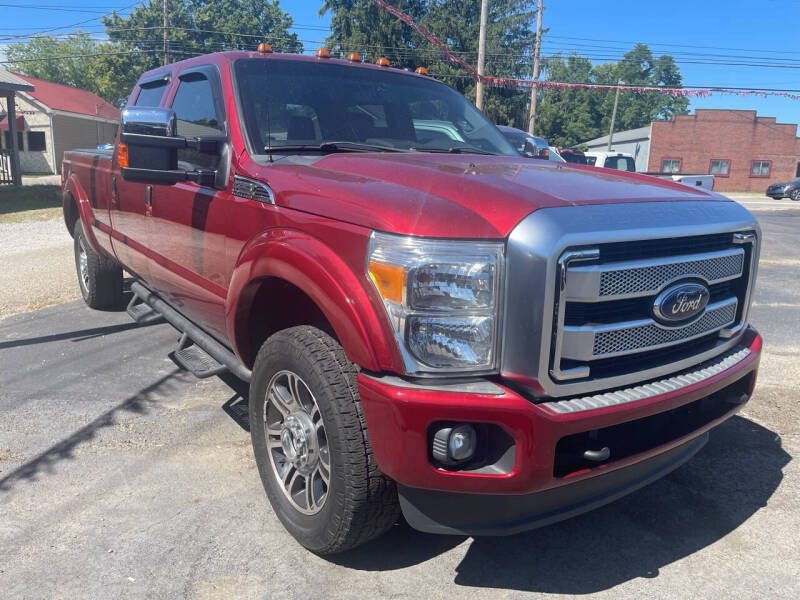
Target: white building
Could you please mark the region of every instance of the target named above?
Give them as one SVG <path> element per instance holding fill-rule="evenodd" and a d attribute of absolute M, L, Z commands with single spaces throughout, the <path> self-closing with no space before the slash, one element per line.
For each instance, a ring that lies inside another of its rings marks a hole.
<path fill-rule="evenodd" d="M 91 92 L 22 75 L 14 74 L 35 87 L 32 91 L 17 91 L 14 96 L 17 137 L 16 144 L 19 151 L 20 170 L 22 174 L 59 174 L 64 151 L 79 148 L 92 148 L 114 141 L 120 117 L 120 110 Z M 0 95 L 0 149 L 10 149 L 12 142 L 7 121 L 8 99 Z"/>
<path fill-rule="evenodd" d="M 646 172 L 648 169 L 648 163 L 650 147 L 651 129 L 651 125 L 635 129 L 625 131 L 615 132 L 612 137 L 612 150 L 617 152 L 628 153 L 634 157 L 636 165 L 636 172 Z M 604 136 L 591 140 L 585 143 L 589 151 L 606 151 L 608 144 L 608 136 Z"/>

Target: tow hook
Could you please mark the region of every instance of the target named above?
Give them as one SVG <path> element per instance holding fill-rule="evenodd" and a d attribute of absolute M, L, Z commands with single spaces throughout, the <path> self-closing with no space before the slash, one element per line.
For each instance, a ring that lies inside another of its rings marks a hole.
<path fill-rule="evenodd" d="M 607 461 L 610 457 L 611 453 L 609 447 L 604 447 L 598 450 L 586 450 L 583 454 L 584 459 L 594 462 L 603 462 Z"/>

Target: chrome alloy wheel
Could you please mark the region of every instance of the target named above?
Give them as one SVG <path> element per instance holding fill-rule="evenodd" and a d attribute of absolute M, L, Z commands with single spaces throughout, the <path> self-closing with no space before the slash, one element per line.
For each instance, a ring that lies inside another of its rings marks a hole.
<path fill-rule="evenodd" d="M 303 514 L 310 515 L 318 513 L 323 506 L 328 494 L 331 468 L 328 442 L 321 413 L 314 397 L 306 383 L 294 372 L 283 370 L 274 375 L 267 388 L 263 411 L 267 449 L 274 474 L 280 487 L 295 509 Z"/>
<path fill-rule="evenodd" d="M 89 289 L 89 278 L 88 257 L 84 239 L 79 239 L 79 247 L 78 266 L 81 286 L 83 287 L 84 291 L 88 293 Z"/>

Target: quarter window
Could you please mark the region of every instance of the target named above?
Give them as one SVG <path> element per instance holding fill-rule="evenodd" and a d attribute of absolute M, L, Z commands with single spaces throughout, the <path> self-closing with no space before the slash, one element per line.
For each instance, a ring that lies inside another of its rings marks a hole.
<path fill-rule="evenodd" d="M 709 173 L 715 175 L 721 176 L 725 176 L 729 175 L 730 160 L 726 159 L 712 159 L 710 163 Z"/>
<path fill-rule="evenodd" d="M 771 161 L 761 160 L 754 160 L 751 164 L 751 177 L 765 177 L 769 176 L 771 168 Z"/>
<path fill-rule="evenodd" d="M 680 170 L 681 159 L 662 159 L 661 173 L 678 173 Z"/>
<path fill-rule="evenodd" d="M 135 106 L 151 106 L 156 107 L 160 106 L 161 101 L 168 82 L 167 80 L 160 80 L 142 86 L 135 102 Z"/>

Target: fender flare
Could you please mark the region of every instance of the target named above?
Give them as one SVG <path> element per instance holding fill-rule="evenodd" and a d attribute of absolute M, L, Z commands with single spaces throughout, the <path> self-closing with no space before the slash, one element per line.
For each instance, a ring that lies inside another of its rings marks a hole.
<path fill-rule="evenodd" d="M 370 297 L 361 278 L 328 246 L 318 239 L 298 230 L 278 228 L 265 231 L 251 239 L 243 249 L 231 278 L 225 308 L 225 317 L 228 337 L 238 355 L 242 357 L 243 328 L 247 328 L 247 316 L 252 306 L 253 293 L 247 293 L 253 284 L 270 277 L 282 279 L 297 287 L 313 301 L 331 325 L 349 360 L 367 370 L 380 371 L 384 368 L 400 368 L 399 356 L 386 319 L 378 310 L 377 300 Z"/>
<path fill-rule="evenodd" d="M 63 187 L 62 200 L 65 223 L 68 228 L 70 227 L 67 217 L 67 209 L 70 198 L 75 201 L 78 212 L 79 219 L 81 220 L 86 238 L 93 251 L 103 257 L 108 253 L 98 244 L 95 234 L 93 225 L 95 222 L 94 212 L 87 195 L 80 184 L 79 180 L 73 172 L 65 181 Z"/>

